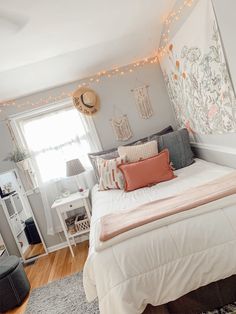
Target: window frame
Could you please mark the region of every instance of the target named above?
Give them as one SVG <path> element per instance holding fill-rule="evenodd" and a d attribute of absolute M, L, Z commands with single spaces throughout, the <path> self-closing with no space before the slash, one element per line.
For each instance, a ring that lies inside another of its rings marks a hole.
<path fill-rule="evenodd" d="M 19 113 L 15 115 L 10 116 L 9 123 L 12 130 L 18 146 L 19 146 L 19 148 L 23 150 L 27 149 L 27 144 L 24 138 L 20 124 L 23 121 L 31 118 L 38 117 L 47 113 L 52 113 L 60 110 L 61 109 L 73 108 L 73 106 L 70 99 L 66 100 L 65 100 L 49 105 L 50 106 L 45 106 L 42 108 L 37 108 L 27 111 Z"/>
<path fill-rule="evenodd" d="M 9 117 L 9 127 L 15 140 L 16 146 L 22 150 L 28 151 L 28 146 L 24 136 L 22 128 L 21 123 L 25 120 L 31 119 L 39 117 L 48 113 L 48 114 L 59 111 L 65 109 L 75 109 L 71 99 L 64 100 L 53 103 L 47 106 L 44 106 L 40 108 L 36 108 L 13 115 Z M 91 128 L 90 132 L 92 132 L 96 144 L 94 145 L 98 146 L 98 149 L 102 149 L 101 143 L 96 128 L 95 124 L 92 117 L 88 117 L 91 118 L 89 124 Z M 39 171 L 37 164 L 34 158 L 30 158 L 33 164 L 33 167 Z M 55 179 L 57 181 L 61 179 Z M 92 165 L 91 168 L 92 170 Z"/>

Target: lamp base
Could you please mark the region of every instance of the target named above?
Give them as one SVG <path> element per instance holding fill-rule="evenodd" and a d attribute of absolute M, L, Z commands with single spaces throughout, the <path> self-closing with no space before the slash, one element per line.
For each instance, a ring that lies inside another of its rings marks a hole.
<path fill-rule="evenodd" d="M 82 188 L 79 182 L 78 176 L 76 174 L 75 178 L 78 189 L 78 190 L 81 194 L 84 190 L 84 188 Z"/>

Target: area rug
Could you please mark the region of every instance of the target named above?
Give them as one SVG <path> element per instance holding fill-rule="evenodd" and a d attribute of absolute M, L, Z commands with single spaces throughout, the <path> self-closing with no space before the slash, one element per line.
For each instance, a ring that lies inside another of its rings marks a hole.
<path fill-rule="evenodd" d="M 27 306 L 25 314 L 75 314 L 99 314 L 99 310 L 97 301 L 90 303 L 87 302 L 86 299 L 83 286 L 83 279 L 82 281 L 83 273 L 81 272 L 51 283 L 45 286 L 35 289 L 31 293 L 30 298 Z"/>
<path fill-rule="evenodd" d="M 222 308 L 211 311 L 209 311 L 202 314 L 236 314 L 236 301 L 235 303 L 227 305 Z"/>

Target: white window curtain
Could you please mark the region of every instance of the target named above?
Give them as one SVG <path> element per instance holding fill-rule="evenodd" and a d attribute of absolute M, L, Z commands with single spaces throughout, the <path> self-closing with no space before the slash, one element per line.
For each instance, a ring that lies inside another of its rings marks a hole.
<path fill-rule="evenodd" d="M 57 108 L 44 112 L 38 111 L 17 119 L 17 123 L 18 134 L 23 146 L 29 151 L 37 178 L 44 208 L 47 225 L 47 232 L 51 235 L 61 231 L 61 227 L 57 215 L 51 208 L 52 203 L 66 191 L 77 192 L 77 186 L 75 178 L 66 178 L 66 161 L 78 158 L 82 163 L 87 171 L 79 176 L 80 185 L 84 188 L 91 188 L 95 183 L 95 178 L 87 154 L 90 152 L 101 150 L 101 146 L 92 118 L 82 115 L 72 106 L 67 106 L 64 108 Z"/>

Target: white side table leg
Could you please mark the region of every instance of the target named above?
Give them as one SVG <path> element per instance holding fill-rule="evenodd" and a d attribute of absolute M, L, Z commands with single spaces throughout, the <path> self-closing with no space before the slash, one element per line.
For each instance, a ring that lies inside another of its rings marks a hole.
<path fill-rule="evenodd" d="M 63 229 L 64 234 L 66 238 L 68 245 L 72 255 L 72 257 L 74 257 L 74 253 L 71 245 L 70 240 L 68 236 L 67 230 L 65 224 L 65 222 L 60 211 L 61 210 L 57 210 L 59 219 L 61 223 L 61 225 Z"/>
<path fill-rule="evenodd" d="M 89 221 L 90 223 L 91 219 L 91 207 L 90 202 L 88 198 L 84 199 L 84 204 L 86 211 Z"/>

